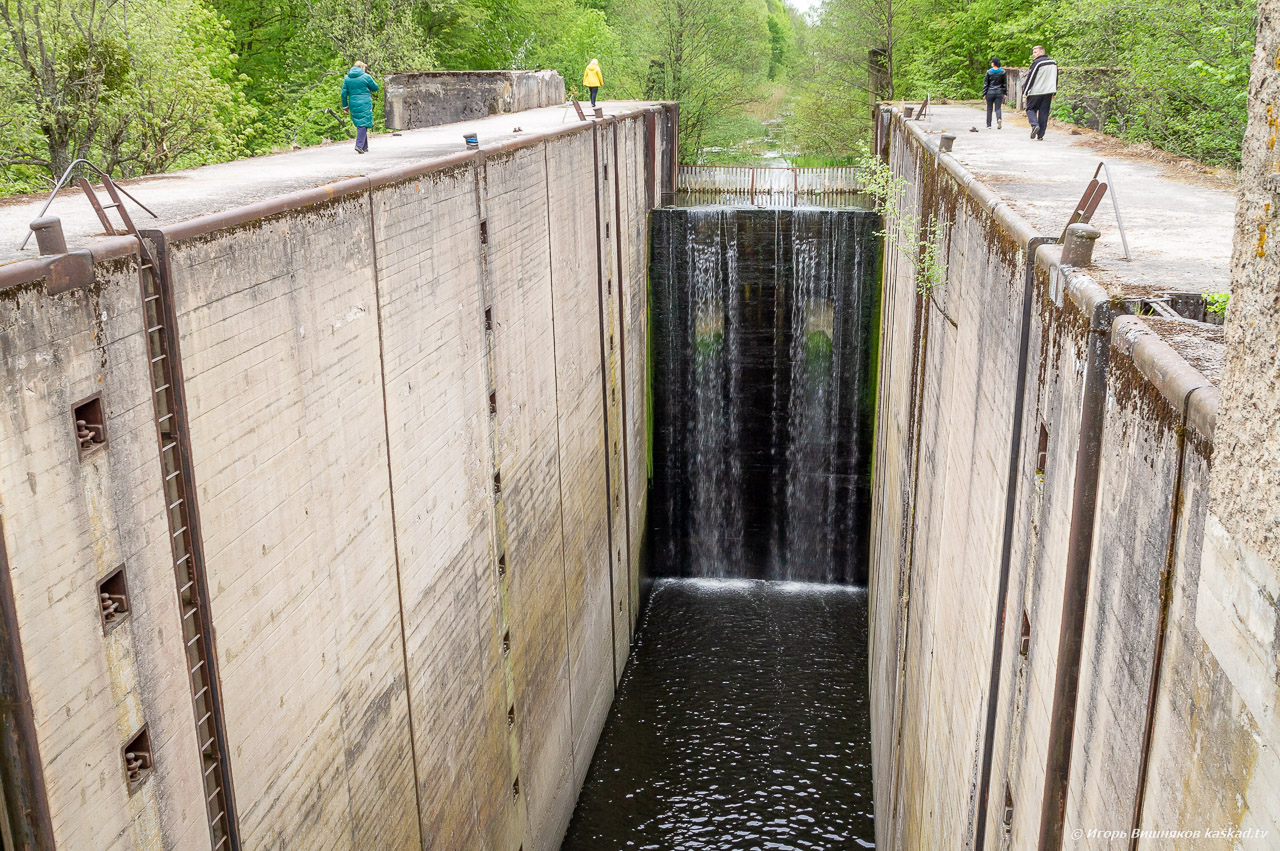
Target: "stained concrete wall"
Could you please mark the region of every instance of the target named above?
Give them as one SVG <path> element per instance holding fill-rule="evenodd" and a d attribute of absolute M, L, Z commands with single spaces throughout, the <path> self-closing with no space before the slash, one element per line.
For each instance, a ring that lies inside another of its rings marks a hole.
<path fill-rule="evenodd" d="M 172 226 L 151 233 L 172 291 L 231 769 L 243 847 L 555 848 L 567 823 L 635 628 L 645 482 L 630 480 L 645 447 L 643 379 L 646 209 L 661 194 L 663 125 L 645 108 L 611 119 Z M 0 512 L 53 838 L 61 848 L 208 847 L 209 837 L 177 607 L 143 336 L 136 248 L 126 240 L 97 261 L 91 286 L 49 296 L 43 268 L 24 271 L 28 282 L 2 288 L 6 404 Z M 70 404 L 98 390 L 107 404 L 109 444 L 79 461 L 70 425 Z M 136 609 L 105 636 L 96 612 L 94 582 L 125 562 Z M 119 747 L 145 720 L 157 747 L 156 772 L 130 796 Z M 639 367 L 624 374 L 624 340 Z"/>
<path fill-rule="evenodd" d="M 1220 661 L 1203 600 L 1231 597 L 1236 612 L 1264 586 L 1242 569 L 1206 584 L 1201 563 L 1215 557 L 1209 481 L 1219 484 L 1218 390 L 1187 358 L 1211 365 L 1222 358 L 1212 330 L 1182 322 L 1174 329 L 1122 315 L 1124 290 L 1104 291 L 1084 272 L 1059 265 L 1057 246 L 1041 246 L 1027 271 L 1033 229 L 918 128 L 893 113 L 880 128 L 877 145 L 903 183 L 899 209 L 947 224 L 940 250 L 945 279 L 922 296 L 911 236 L 886 248 L 873 531 L 871 671 L 878 843 L 883 847 L 1037 847 L 1128 848 L 1131 830 L 1266 829 L 1280 836 L 1265 730 Z M 1031 280 L 1025 363 L 1020 356 L 1024 286 Z M 1257 654 L 1248 669 L 1258 682 L 1272 682 Z M 1205 838 L 1186 834 L 1172 845 L 1193 848 Z M 1019 408 L 1016 392 L 1020 372 L 1027 385 Z M 1222 489 L 1243 495 L 1238 481 Z"/>
<path fill-rule="evenodd" d="M 399 129 L 414 129 L 465 121 L 490 115 L 515 112 L 565 103 L 565 82 L 556 71 L 436 71 L 387 75 L 385 83 L 384 114 L 386 126 Z"/>
<path fill-rule="evenodd" d="M 1224 328 L 1226 345 L 1208 491 L 1195 494 L 1202 513 L 1189 525 L 1188 567 L 1171 600 L 1169 648 L 1176 666 L 1165 674 L 1169 685 L 1158 706 L 1145 824 L 1187 823 L 1189 810 L 1206 815 L 1205 820 L 1270 831 L 1270 843 L 1280 836 L 1280 760 L 1274 744 L 1280 740 L 1280 484 L 1280 367 L 1274 354 L 1280 335 L 1275 311 L 1280 290 L 1280 255 L 1276 250 L 1280 161 L 1274 144 L 1280 116 L 1280 2 L 1264 0 L 1258 4 L 1258 32 L 1249 88 L 1249 121 L 1244 142 L 1232 261 L 1231 296 Z"/>
<path fill-rule="evenodd" d="M 129 244 L 115 243 L 99 258 L 94 285 L 49 297 L 41 281 L 0 290 L 0 380 L 5 402 L 0 407 L 0 566 L 7 560 L 45 789 L 52 840 L 63 848 L 200 847 L 208 844 L 198 752 L 184 662 L 148 375 L 137 261 Z M 107 632 L 99 618 L 96 583 L 122 564 L 127 565 L 133 611 Z M 107 444 L 79 457 L 70 410 L 77 402 L 101 393 L 106 413 Z M 130 795 L 119 748 L 147 723 L 157 758 L 154 778 Z"/>

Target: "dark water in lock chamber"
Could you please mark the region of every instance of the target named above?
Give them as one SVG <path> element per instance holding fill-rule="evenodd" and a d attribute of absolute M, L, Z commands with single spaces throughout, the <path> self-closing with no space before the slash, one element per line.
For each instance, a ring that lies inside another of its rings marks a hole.
<path fill-rule="evenodd" d="M 844 849 L 874 847 L 868 704 L 865 590 L 844 586 L 750 580 L 660 579 L 655 583 L 634 648 L 562 848 L 566 851 L 611 851 L 615 849 L 715 849 Z"/>

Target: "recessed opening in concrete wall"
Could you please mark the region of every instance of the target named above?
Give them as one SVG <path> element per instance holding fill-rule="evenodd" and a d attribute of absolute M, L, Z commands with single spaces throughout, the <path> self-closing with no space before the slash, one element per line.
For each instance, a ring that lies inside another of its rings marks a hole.
<path fill-rule="evenodd" d="M 121 623 L 129 613 L 130 609 L 125 567 L 121 565 L 97 583 L 97 597 L 99 604 L 99 610 L 104 630 L 108 631 Z"/>
<path fill-rule="evenodd" d="M 1029 652 L 1031 627 L 1029 618 L 1025 608 L 1022 613 L 1019 647 L 1019 652 L 1022 656 L 1026 656 Z"/>
<path fill-rule="evenodd" d="M 1141 298 L 1130 298 L 1123 301 L 1124 311 L 1132 315 L 1161 317 L 1171 319 L 1182 319 L 1209 325 L 1222 325 L 1224 314 L 1220 309 L 1213 309 L 1216 303 L 1213 299 L 1216 294 L 1192 292 L 1169 291 Z"/>
<path fill-rule="evenodd" d="M 1006 833 L 1011 830 L 1013 819 L 1013 800 L 1010 787 L 1007 780 L 1004 787 L 1004 801 L 1003 818 L 1002 820 Z"/>
<path fill-rule="evenodd" d="M 154 765 L 152 747 L 147 726 L 144 725 L 122 748 L 121 753 L 129 792 L 132 793 L 137 790 L 152 772 Z"/>
<path fill-rule="evenodd" d="M 73 430 L 79 451 L 82 457 L 92 451 L 105 446 L 107 442 L 104 411 L 101 395 L 95 394 L 73 406 L 72 417 Z"/>
<path fill-rule="evenodd" d="M 1040 422 L 1035 472 L 1039 475 L 1043 475 L 1047 464 L 1047 453 L 1049 437 L 1047 426 L 1044 422 Z"/>

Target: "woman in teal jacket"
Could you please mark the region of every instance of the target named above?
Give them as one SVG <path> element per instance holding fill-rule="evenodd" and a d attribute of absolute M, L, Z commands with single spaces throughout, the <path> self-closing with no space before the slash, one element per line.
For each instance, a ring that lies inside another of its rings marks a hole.
<path fill-rule="evenodd" d="M 363 61 L 357 61 L 344 78 L 341 94 L 342 108 L 348 112 L 357 130 L 355 149 L 358 153 L 368 152 L 367 133 L 372 124 L 373 112 L 373 93 L 379 90 L 379 86 L 365 70 L 366 66 Z"/>

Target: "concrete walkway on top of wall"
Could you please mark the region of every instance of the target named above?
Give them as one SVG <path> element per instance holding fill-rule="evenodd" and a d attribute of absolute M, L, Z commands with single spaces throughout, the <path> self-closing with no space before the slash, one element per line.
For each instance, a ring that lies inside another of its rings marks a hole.
<path fill-rule="evenodd" d="M 371 136 L 369 153 L 359 156 L 349 140 L 283 153 L 228 162 L 121 182 L 123 186 L 158 216 L 153 219 L 126 198 L 125 202 L 137 227 L 143 230 L 241 206 L 296 191 L 464 152 L 463 132 L 477 132 L 481 148 L 537 132 L 553 131 L 579 122 L 570 104 L 566 104 L 433 127 Z M 0 265 L 38 256 L 34 236 L 21 253 L 18 248 L 45 201 L 46 195 L 38 200 L 0 203 Z M 82 248 L 104 232 L 88 202 L 76 187 L 61 191 L 47 213 L 61 218 L 69 249 Z M 606 116 L 630 112 L 647 104 L 633 101 L 600 102 Z M 114 211 L 109 211 L 113 223 L 119 221 Z M 583 163 L 588 174 L 592 163 Z M 106 204 L 106 193 L 98 192 Z"/>
<path fill-rule="evenodd" d="M 1091 222 L 1103 233 L 1095 248 L 1095 266 L 1089 273 L 1107 289 L 1149 287 L 1160 290 L 1223 291 L 1229 288 L 1229 270 L 1236 201 L 1235 190 L 1196 185 L 1171 174 L 1168 167 L 1131 158 L 1104 156 L 1089 147 L 1086 141 L 1099 135 L 1088 130 L 1072 136 L 1073 127 L 1052 119 L 1044 141 L 1031 141 L 1026 114 L 1006 109 L 1003 129 L 985 130 L 985 110 L 964 104 L 932 105 L 923 120 L 911 122 L 933 136 L 947 131 L 956 134 L 953 152 L 959 162 L 1000 196 L 1044 235 L 1059 236 L 1100 161 L 1106 158 L 1114 183 Z M 1133 261 L 1126 262 L 1113 209 L 1111 189 L 1116 192 Z"/>

